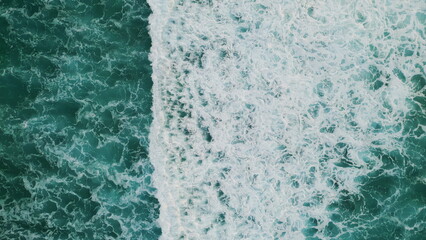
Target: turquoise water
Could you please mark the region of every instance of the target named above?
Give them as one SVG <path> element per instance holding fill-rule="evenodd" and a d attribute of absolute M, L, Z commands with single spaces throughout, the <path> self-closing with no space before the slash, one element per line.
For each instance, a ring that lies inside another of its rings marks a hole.
<path fill-rule="evenodd" d="M 401 1 L 378 0 L 374 1 L 341 0 L 305 1 L 269 0 L 147 0 L 0 0 L 0 239 L 235 239 L 380 240 L 384 239 L 421 240 L 426 236 L 426 58 L 426 5 L 423 0 Z"/>
<path fill-rule="evenodd" d="M 159 213 L 159 203 L 154 196 L 155 190 L 151 184 L 152 167 L 148 159 L 148 130 L 152 120 L 150 108 L 152 104 L 151 89 L 152 84 L 150 63 L 148 57 L 151 42 L 147 29 L 150 10 L 145 1 L 131 0 L 106 1 L 88 0 L 46 1 L 2 0 L 0 4 L 0 208 L 0 239 L 157 239 L 161 232 L 156 220 Z"/>

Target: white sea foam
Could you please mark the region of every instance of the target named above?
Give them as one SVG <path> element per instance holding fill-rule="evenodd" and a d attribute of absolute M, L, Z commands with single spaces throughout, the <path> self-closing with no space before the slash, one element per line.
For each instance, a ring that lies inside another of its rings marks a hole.
<path fill-rule="evenodd" d="M 150 32 L 153 43 L 151 57 L 153 64 L 154 121 L 150 135 L 150 157 L 155 168 L 154 181 L 161 206 L 159 219 L 164 239 L 284 239 L 304 239 L 302 230 L 307 227 L 309 218 L 318 220 L 318 236 L 323 238 L 323 230 L 330 220 L 326 207 L 338 198 L 340 192 L 358 192 L 357 178 L 381 166 L 381 160 L 368 153 L 371 147 L 400 151 L 403 119 L 408 109 L 406 101 L 413 92 L 395 72 L 399 71 L 406 76 L 421 71 L 405 59 L 404 50 L 414 51 L 414 55 L 423 50 L 412 46 L 424 46 L 425 36 L 405 26 L 421 23 L 414 16 L 422 2 L 376 1 L 287 1 L 283 0 L 177 1 L 151 0 Z M 349 230 L 338 223 L 334 223 L 344 232 Z"/>

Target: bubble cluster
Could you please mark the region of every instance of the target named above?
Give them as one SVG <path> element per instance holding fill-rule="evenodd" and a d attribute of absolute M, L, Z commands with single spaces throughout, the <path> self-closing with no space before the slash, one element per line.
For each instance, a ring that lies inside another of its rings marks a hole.
<path fill-rule="evenodd" d="M 389 1 L 236 1 L 181 0 L 177 1 L 148 1 L 153 11 L 150 20 L 150 32 L 153 42 L 151 57 L 153 64 L 154 121 L 150 135 L 150 156 L 155 169 L 154 184 L 158 189 L 157 196 L 160 202 L 160 222 L 164 239 L 260 239 L 363 239 L 369 237 L 383 238 L 416 239 L 425 231 L 424 191 L 425 123 L 425 76 L 424 69 L 425 31 L 425 5 L 420 1 L 401 2 Z"/>

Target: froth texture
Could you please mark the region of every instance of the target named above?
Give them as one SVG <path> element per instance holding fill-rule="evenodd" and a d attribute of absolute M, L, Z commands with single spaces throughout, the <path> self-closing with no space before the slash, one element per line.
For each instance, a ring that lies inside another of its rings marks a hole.
<path fill-rule="evenodd" d="M 150 20 L 150 32 L 153 42 L 151 57 L 153 64 L 154 123 L 151 127 L 150 157 L 155 169 L 154 184 L 158 189 L 157 196 L 160 202 L 160 223 L 164 239 L 418 239 L 425 234 L 425 163 L 426 139 L 424 133 L 425 117 L 425 75 L 424 71 L 425 31 L 425 4 L 421 1 L 236 1 L 181 0 L 177 1 L 148 1 L 153 11 Z"/>

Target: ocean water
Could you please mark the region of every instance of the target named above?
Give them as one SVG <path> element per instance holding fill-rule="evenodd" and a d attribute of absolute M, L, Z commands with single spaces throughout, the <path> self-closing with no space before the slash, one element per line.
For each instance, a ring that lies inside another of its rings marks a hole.
<path fill-rule="evenodd" d="M 0 0 L 0 239 L 208 239 L 370 240 L 395 239 L 422 240 L 426 234 L 426 75 L 425 71 L 426 23 L 426 3 L 422 0 L 323 0 L 32 0 Z"/>
<path fill-rule="evenodd" d="M 156 221 L 159 213 L 159 204 L 151 183 L 152 166 L 148 159 L 148 131 L 152 118 L 150 109 L 152 104 L 151 89 L 152 84 L 150 63 L 148 59 L 151 42 L 148 32 L 148 17 L 151 11 L 146 2 L 140 0 L 0 0 L 0 239 L 155 239 L 162 233 Z"/>
<path fill-rule="evenodd" d="M 314 1 L 264 0 L 178 0 L 174 1 L 148 0 L 153 13 L 150 17 L 150 31 L 153 45 L 150 56 L 153 63 L 153 121 L 150 134 L 150 157 L 155 170 L 153 178 L 160 204 L 159 222 L 162 229 L 162 239 L 420 239 L 426 237 L 426 136 L 424 132 L 426 122 L 425 37 L 426 5 L 424 1 L 399 1 L 381 0 L 371 1 L 337 0 Z"/>

